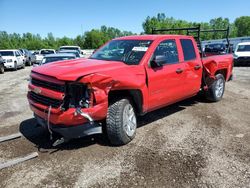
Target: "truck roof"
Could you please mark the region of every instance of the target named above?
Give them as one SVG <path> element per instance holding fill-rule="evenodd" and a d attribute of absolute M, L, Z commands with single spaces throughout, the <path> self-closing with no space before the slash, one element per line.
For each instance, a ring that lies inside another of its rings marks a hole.
<path fill-rule="evenodd" d="M 156 34 L 158 35 L 154 34 L 156 35 L 138 35 L 128 36 L 120 37 L 113 40 L 154 40 L 167 37 L 180 38 L 178 37 L 192 38 L 192 36 L 182 35 L 160 35 Z"/>
<path fill-rule="evenodd" d="M 238 43 L 238 45 L 250 45 L 250 42 L 240 42 L 242 43 Z"/>

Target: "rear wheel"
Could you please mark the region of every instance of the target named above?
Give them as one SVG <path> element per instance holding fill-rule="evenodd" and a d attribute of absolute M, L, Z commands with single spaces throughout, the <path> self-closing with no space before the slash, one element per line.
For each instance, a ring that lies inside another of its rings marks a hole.
<path fill-rule="evenodd" d="M 2 64 L 0 64 L 0 74 L 3 74 L 4 72 L 4 65 Z"/>
<path fill-rule="evenodd" d="M 27 66 L 31 66 L 32 64 L 31 59 L 29 57 L 27 64 L 26 62 Z"/>
<path fill-rule="evenodd" d="M 25 69 L 25 62 L 23 62 L 22 68 Z"/>
<path fill-rule="evenodd" d="M 223 75 L 221 74 L 217 74 L 216 77 L 216 79 L 209 88 L 207 92 L 206 93 L 206 98 L 211 101 L 216 102 L 222 99 L 224 93 L 225 87 L 225 79 Z"/>
<path fill-rule="evenodd" d="M 129 100 L 127 99 L 121 99 L 109 105 L 106 123 L 106 129 L 108 138 L 113 145 L 123 145 L 128 143 L 134 138 L 136 133 L 137 123 L 135 111 L 133 106 Z"/>

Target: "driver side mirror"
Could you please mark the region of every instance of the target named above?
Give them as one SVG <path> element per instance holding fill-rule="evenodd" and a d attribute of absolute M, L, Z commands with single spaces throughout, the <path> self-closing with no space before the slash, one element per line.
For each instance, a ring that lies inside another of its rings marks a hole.
<path fill-rule="evenodd" d="M 158 55 L 154 56 L 150 63 L 151 67 L 154 68 L 158 67 L 162 67 L 164 63 L 165 65 L 166 61 L 166 56 L 162 55 Z"/>

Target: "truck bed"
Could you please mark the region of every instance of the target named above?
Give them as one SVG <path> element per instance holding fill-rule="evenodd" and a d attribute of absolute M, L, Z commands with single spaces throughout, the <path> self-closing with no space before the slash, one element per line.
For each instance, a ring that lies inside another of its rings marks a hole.
<path fill-rule="evenodd" d="M 215 75 L 216 71 L 219 70 L 226 70 L 227 74 L 225 79 L 228 80 L 232 74 L 233 64 L 233 58 L 232 54 L 228 54 L 224 55 L 218 55 L 205 57 L 201 58 L 203 65 L 207 72 L 211 75 Z"/>

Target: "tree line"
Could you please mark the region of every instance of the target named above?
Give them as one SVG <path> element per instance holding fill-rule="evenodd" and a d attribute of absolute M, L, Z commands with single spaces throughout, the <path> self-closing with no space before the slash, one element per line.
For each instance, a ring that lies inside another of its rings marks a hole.
<path fill-rule="evenodd" d="M 179 19 L 175 19 L 172 17 L 166 17 L 165 13 L 160 13 L 156 15 L 158 16 L 148 17 L 146 19 L 142 25 L 145 33 L 148 34 L 152 33 L 152 28 L 162 29 L 167 28 L 173 28 L 194 27 L 200 25 L 202 29 L 208 30 L 211 29 L 226 29 L 229 25 L 230 29 L 230 33 L 229 37 L 237 37 L 250 36 L 250 16 L 243 16 L 239 17 L 232 23 L 231 24 L 228 18 L 223 18 L 221 17 L 212 19 L 208 22 L 190 22 L 183 20 Z M 201 33 L 201 39 L 203 40 L 218 39 L 225 38 L 225 33 L 217 32 L 219 33 Z M 171 32 L 173 33 L 182 34 L 186 34 L 185 31 L 180 31 L 176 32 Z"/>
<path fill-rule="evenodd" d="M 113 27 L 101 26 L 101 29 L 93 29 L 84 33 L 83 35 L 79 35 L 74 38 L 70 38 L 65 36 L 61 38 L 54 37 L 52 33 L 48 33 L 46 37 L 42 37 L 38 34 L 26 33 L 22 34 L 14 33 L 8 33 L 5 31 L 0 31 L 0 49 L 13 49 L 22 48 L 33 49 L 50 48 L 57 49 L 63 45 L 77 45 L 84 49 L 95 49 L 102 45 L 109 40 L 118 37 L 130 35 L 134 35 L 136 34 L 129 31 L 122 31 L 118 29 Z M 165 28 L 190 27 L 196 26 L 200 24 L 202 29 L 223 29 L 228 27 L 226 26 L 230 26 L 230 37 L 235 37 L 250 36 L 250 16 L 242 16 L 238 18 L 232 23 L 230 22 L 228 18 L 223 18 L 221 17 L 212 19 L 208 22 L 189 22 L 185 20 L 175 19 L 172 17 L 167 17 L 164 13 L 160 13 L 155 16 L 151 17 L 147 17 L 142 24 L 143 30 L 144 30 L 141 34 L 151 34 L 153 28 L 158 28 L 156 29 Z M 224 37 L 223 33 L 205 33 L 207 34 L 202 33 L 201 38 L 202 40 L 217 39 Z M 178 34 L 184 34 L 186 33 L 178 32 Z"/>

